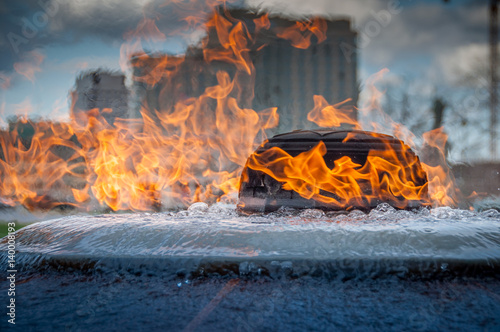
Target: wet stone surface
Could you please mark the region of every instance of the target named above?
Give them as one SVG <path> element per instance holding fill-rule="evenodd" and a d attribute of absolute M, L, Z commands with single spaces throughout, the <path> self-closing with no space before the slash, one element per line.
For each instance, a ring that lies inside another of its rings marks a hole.
<path fill-rule="evenodd" d="M 312 278 L 273 280 L 266 278 L 204 278 L 189 280 L 180 277 L 166 280 L 157 277 L 122 275 L 124 274 L 90 275 L 63 273 L 25 276 L 18 282 L 16 326 L 19 331 L 100 331 L 123 330 L 216 331 L 298 331 L 309 330 L 324 331 L 328 330 L 433 331 L 457 330 L 470 331 L 495 331 L 500 329 L 500 281 L 495 279 L 409 280 L 385 278 L 375 280 L 332 282 Z M 7 321 L 3 318 L 0 327 L 4 330 Z M 5 289 L 3 281 L 0 286 Z"/>

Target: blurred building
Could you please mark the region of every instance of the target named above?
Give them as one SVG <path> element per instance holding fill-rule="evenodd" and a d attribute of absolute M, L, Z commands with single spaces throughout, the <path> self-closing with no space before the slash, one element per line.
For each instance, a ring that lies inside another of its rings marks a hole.
<path fill-rule="evenodd" d="M 181 56 L 164 54 L 142 54 L 132 57 L 131 62 L 133 69 L 134 93 L 135 91 L 135 108 L 138 112 L 143 106 L 152 111 L 168 111 L 178 102 L 187 98 L 200 96 L 204 91 L 206 87 L 215 85 L 217 83 L 216 76 L 217 69 L 214 64 L 207 64 L 204 60 L 202 49 L 195 47 L 190 47 L 186 50 L 186 54 Z M 225 71 L 231 68 L 224 68 Z"/>
<path fill-rule="evenodd" d="M 75 89 L 73 98 L 76 98 L 72 111 L 76 114 L 81 114 L 93 109 L 98 109 L 100 113 L 108 123 L 113 124 L 116 118 L 130 118 L 129 104 L 129 91 L 125 85 L 125 76 L 119 73 L 101 70 L 96 70 L 81 74 L 76 80 Z M 80 115 L 79 119 L 85 118 Z"/>
<path fill-rule="evenodd" d="M 170 55 L 139 55 L 131 60 L 134 70 L 134 82 L 140 104 L 147 104 L 148 109 L 168 111 L 176 102 L 185 98 L 200 96 L 207 87 L 217 84 L 216 74 L 220 69 L 228 72 L 232 78 L 237 73 L 239 81 L 252 85 L 255 89 L 236 88 L 234 96 L 238 101 L 240 107 L 250 107 L 258 111 L 270 107 L 277 107 L 280 115 L 279 132 L 308 127 L 307 114 L 314 106 L 313 95 L 323 95 L 330 104 L 335 104 L 349 98 L 353 99 L 347 104 L 356 106 L 358 98 L 359 90 L 357 79 L 357 60 L 355 55 L 347 59 L 344 55 L 340 44 L 356 49 L 356 32 L 352 31 L 349 19 L 322 19 L 326 27 L 326 40 L 319 40 L 315 34 L 310 39 L 310 45 L 306 48 L 293 47 L 291 41 L 278 36 L 284 30 L 297 24 L 295 20 L 274 16 L 269 16 L 270 29 L 261 29 L 257 23 L 263 14 L 255 14 L 244 10 L 239 9 L 218 13 L 232 20 L 236 19 L 244 22 L 252 41 L 247 54 L 255 68 L 255 75 L 246 77 L 242 70 L 236 71 L 235 64 L 217 60 L 206 61 L 206 50 L 214 50 L 220 47 L 215 28 L 209 28 L 204 43 L 204 50 L 200 47 L 190 47 L 182 57 Z M 163 77 L 155 82 L 158 77 L 157 70 L 163 70 Z"/>
<path fill-rule="evenodd" d="M 293 22 L 289 20 L 280 18 L 271 18 L 271 30 L 265 33 L 263 37 L 267 46 L 255 55 L 256 78 L 254 106 L 257 109 L 273 106 L 278 106 L 280 115 L 280 128 L 291 130 L 306 127 L 311 124 L 306 121 L 307 113 L 314 107 L 313 95 L 322 95 L 331 105 L 341 102 L 349 98 L 353 100 L 347 104 L 356 106 L 358 98 L 357 65 L 356 58 L 352 57 L 349 62 L 342 52 L 341 43 L 346 43 L 355 49 L 356 41 L 356 33 L 350 29 L 350 20 L 327 20 L 327 39 L 319 43 L 313 35 L 311 39 L 311 45 L 305 49 L 293 47 L 289 41 L 278 37 L 273 32 L 272 27 L 289 27 Z"/>

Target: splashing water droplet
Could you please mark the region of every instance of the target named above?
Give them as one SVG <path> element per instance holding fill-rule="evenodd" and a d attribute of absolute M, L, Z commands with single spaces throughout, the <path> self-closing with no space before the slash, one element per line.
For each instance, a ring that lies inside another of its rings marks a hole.
<path fill-rule="evenodd" d="M 491 209 L 484 211 L 480 213 L 481 216 L 489 218 L 500 218 L 500 212 L 494 209 Z"/>
<path fill-rule="evenodd" d="M 196 202 L 198 203 L 193 203 L 188 209 L 188 214 L 191 215 L 200 215 L 206 213 L 208 210 L 208 204 L 207 204 L 203 202 Z"/>
<path fill-rule="evenodd" d="M 316 209 L 307 209 L 303 211 L 302 211 L 299 216 L 303 218 L 312 218 L 317 219 L 321 218 L 325 216 L 325 214 L 322 210 Z"/>

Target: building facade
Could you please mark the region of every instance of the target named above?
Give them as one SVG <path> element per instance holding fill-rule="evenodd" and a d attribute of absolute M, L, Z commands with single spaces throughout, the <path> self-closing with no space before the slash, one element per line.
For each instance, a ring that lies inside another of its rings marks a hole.
<path fill-rule="evenodd" d="M 310 36 L 308 47 L 296 47 L 291 40 L 282 37 L 281 33 L 297 24 L 295 20 L 274 16 L 268 16 L 269 26 L 265 29 L 259 28 L 257 23 L 264 15 L 251 13 L 245 10 L 238 9 L 227 12 L 221 11 L 217 14 L 226 16 L 230 20 L 244 21 L 252 43 L 248 48 L 247 54 L 256 70 L 247 78 L 241 70 L 237 71 L 234 64 L 218 60 L 207 61 L 206 52 L 221 47 L 214 27 L 207 28 L 207 36 L 203 42 L 203 47 L 189 47 L 181 62 L 178 55 L 150 55 L 144 63 L 139 56 L 131 59 L 134 70 L 134 83 L 140 103 L 151 109 L 167 111 L 173 107 L 177 101 L 187 98 L 200 96 L 207 87 L 217 84 L 216 73 L 220 70 L 226 71 L 233 79 L 237 72 L 239 81 L 247 83 L 251 86 L 237 91 L 233 95 L 238 99 L 239 107 L 252 108 L 257 111 L 277 106 L 280 117 L 280 124 L 276 131 L 281 132 L 303 128 L 311 128 L 315 126 L 307 121 L 307 113 L 314 108 L 313 95 L 321 95 L 332 105 L 350 98 L 346 105 L 356 106 L 359 92 L 357 77 L 357 60 L 355 55 L 344 56 L 341 44 L 355 50 L 357 33 L 352 30 L 349 19 L 333 19 L 321 18 L 325 27 L 325 38 L 319 38 L 314 33 Z M 165 64 L 166 73 L 163 78 L 154 84 L 146 84 L 146 77 L 159 68 L 162 63 L 171 63 L 172 68 Z M 357 117 L 354 111 L 351 116 Z"/>
<path fill-rule="evenodd" d="M 131 117 L 129 106 L 129 91 L 125 84 L 125 75 L 118 73 L 99 70 L 95 70 L 80 75 L 76 80 L 72 112 L 75 119 L 82 121 L 85 119 L 85 115 L 89 110 L 98 109 L 100 113 L 107 122 L 112 125 L 117 117 L 126 119 Z"/>
<path fill-rule="evenodd" d="M 349 62 L 345 57 L 340 46 L 343 43 L 356 47 L 356 33 L 352 31 L 348 20 L 327 20 L 326 40 L 320 42 L 312 36 L 310 46 L 304 49 L 292 46 L 289 40 L 280 38 L 273 34 L 273 27 L 290 26 L 293 22 L 280 18 L 271 18 L 271 31 L 265 35 L 267 46 L 255 55 L 256 77 L 254 107 L 260 109 L 274 105 L 278 107 L 280 118 L 280 131 L 304 128 L 309 128 L 313 125 L 307 121 L 307 113 L 314 108 L 313 95 L 321 95 L 331 104 L 336 104 L 350 98 L 346 105 L 356 106 L 358 98 L 357 65 L 355 57 L 350 58 Z"/>

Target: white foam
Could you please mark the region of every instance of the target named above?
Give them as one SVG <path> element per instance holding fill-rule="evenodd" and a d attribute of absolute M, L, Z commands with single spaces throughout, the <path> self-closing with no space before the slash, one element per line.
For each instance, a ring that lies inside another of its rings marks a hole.
<path fill-rule="evenodd" d="M 436 258 L 465 260 L 486 259 L 500 259 L 500 214 L 491 210 L 480 213 L 448 208 L 414 211 L 401 211 L 382 205 L 368 214 L 355 210 L 348 214 L 332 215 L 316 210 L 288 211 L 267 215 L 237 216 L 233 206 L 221 205 L 209 206 L 198 204 L 185 211 L 174 213 L 109 214 L 96 216 L 72 216 L 35 223 L 17 231 L 17 249 L 22 253 L 87 257 L 135 257 L 162 258 L 175 256 L 180 257 L 207 257 L 230 258 L 256 257 L 269 260 L 289 258 L 298 259 L 353 259 L 394 258 L 399 259 L 424 258 Z M 5 238 L 0 244 L 0 248 L 4 249 L 6 242 Z"/>

